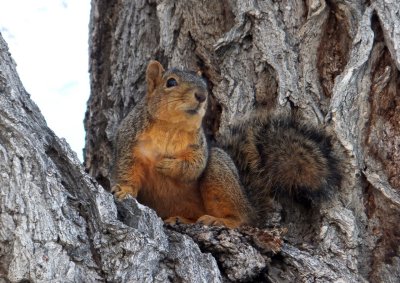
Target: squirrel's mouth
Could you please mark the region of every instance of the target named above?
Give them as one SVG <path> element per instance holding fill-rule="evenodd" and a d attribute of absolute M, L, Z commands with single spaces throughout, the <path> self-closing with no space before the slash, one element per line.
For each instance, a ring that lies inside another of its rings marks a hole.
<path fill-rule="evenodd" d="M 185 110 L 185 112 L 191 115 L 195 115 L 198 114 L 202 107 L 201 103 L 199 103 L 195 108 L 191 109 L 189 109 Z"/>
<path fill-rule="evenodd" d="M 186 110 L 186 113 L 191 114 L 189 115 L 194 115 L 198 113 L 198 109 L 189 109 L 191 110 Z"/>

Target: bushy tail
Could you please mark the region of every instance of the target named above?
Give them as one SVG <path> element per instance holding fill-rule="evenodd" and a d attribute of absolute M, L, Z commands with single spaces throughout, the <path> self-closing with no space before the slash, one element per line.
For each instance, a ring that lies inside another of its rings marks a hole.
<path fill-rule="evenodd" d="M 275 195 L 282 197 L 287 196 L 301 201 L 316 202 L 332 197 L 340 185 L 341 177 L 338 168 L 338 161 L 333 152 L 330 137 L 321 129 L 306 124 L 291 116 L 268 116 L 264 115 L 250 118 L 232 127 L 222 146 L 231 156 L 237 166 L 250 200 L 258 206 L 265 206 L 265 199 Z"/>

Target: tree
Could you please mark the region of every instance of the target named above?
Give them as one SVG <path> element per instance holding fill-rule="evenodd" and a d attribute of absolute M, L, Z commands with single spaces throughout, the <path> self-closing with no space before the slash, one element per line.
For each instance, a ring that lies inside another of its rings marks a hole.
<path fill-rule="evenodd" d="M 400 216 L 400 148 L 399 104 L 400 35 L 396 27 L 400 26 L 400 4 L 388 1 L 275 1 L 109 1 L 93 0 L 90 27 L 90 49 L 91 95 L 85 121 L 86 131 L 85 168 L 105 189 L 109 189 L 109 170 L 111 163 L 114 135 L 120 121 L 144 94 L 144 71 L 149 59 L 158 59 L 165 66 L 175 66 L 201 70 L 209 82 L 211 96 L 206 125 L 208 136 L 217 143 L 230 123 L 258 107 L 268 111 L 282 110 L 300 113 L 312 123 L 324 124 L 333 134 L 337 150 L 342 153 L 344 181 L 336 199 L 310 210 L 295 202 L 285 205 L 275 199 L 269 222 L 288 228 L 281 251 L 275 256 L 263 253 L 257 245 L 247 240 L 256 234 L 261 238 L 271 235 L 264 231 L 236 231 L 217 228 L 176 227 L 193 238 L 205 253 L 189 237 L 165 227 L 152 211 L 129 199 L 120 204 L 117 210 L 111 195 L 86 174 L 67 144 L 58 138 L 48 129 L 40 112 L 22 87 L 4 41 L 0 37 L 0 175 L 0 278 L 13 282 L 31 281 L 36 282 L 102 282 L 162 281 L 207 282 L 229 280 L 348 282 L 393 282 L 400 277 L 400 234 L 397 229 Z"/>

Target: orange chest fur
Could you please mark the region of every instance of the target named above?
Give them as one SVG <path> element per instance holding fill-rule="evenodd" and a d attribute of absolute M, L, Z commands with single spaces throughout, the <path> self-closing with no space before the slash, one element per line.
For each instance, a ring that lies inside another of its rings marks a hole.
<path fill-rule="evenodd" d="M 148 169 L 153 168 L 162 158 L 166 157 L 181 158 L 189 151 L 192 144 L 197 144 L 198 141 L 195 133 L 182 130 L 177 127 L 169 127 L 155 123 L 141 134 L 138 138 L 135 146 L 133 149 L 133 154 L 136 160 Z"/>
<path fill-rule="evenodd" d="M 199 143 L 195 133 L 190 133 L 174 128 L 169 128 L 155 124 L 142 133 L 138 138 L 133 151 L 135 162 L 135 167 L 141 174 L 141 188 L 139 192 L 138 199 L 140 202 L 151 207 L 156 210 L 158 215 L 164 219 L 172 216 L 179 215 L 184 216 L 190 219 L 196 219 L 205 213 L 197 182 L 191 183 L 182 182 L 178 179 L 174 179 L 165 176 L 157 172 L 156 167 L 157 163 L 164 157 L 180 159 L 183 158 L 192 151 L 191 145 Z"/>

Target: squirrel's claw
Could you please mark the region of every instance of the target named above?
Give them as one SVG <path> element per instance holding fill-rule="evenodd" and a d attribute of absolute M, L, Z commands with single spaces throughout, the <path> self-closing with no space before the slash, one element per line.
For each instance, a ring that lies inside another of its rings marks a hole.
<path fill-rule="evenodd" d="M 124 185 L 121 185 L 117 184 L 112 187 L 111 191 L 118 200 L 121 200 L 125 198 L 129 195 L 133 196 L 135 199 L 137 196 L 138 190 L 134 190 L 133 187 Z"/>

